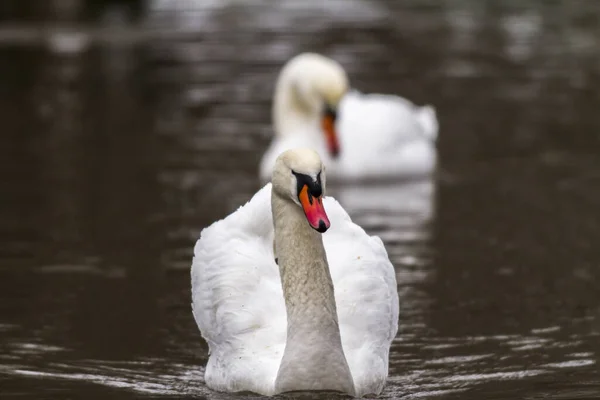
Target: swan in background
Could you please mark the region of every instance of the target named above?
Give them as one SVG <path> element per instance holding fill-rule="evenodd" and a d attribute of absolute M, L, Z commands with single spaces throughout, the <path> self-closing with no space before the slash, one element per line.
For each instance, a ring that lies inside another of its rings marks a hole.
<path fill-rule="evenodd" d="M 431 105 L 420 107 L 399 96 L 376 94 L 363 94 L 355 90 L 350 90 L 347 75 L 340 64 L 319 54 L 303 53 L 288 61 L 279 75 L 275 89 L 272 113 L 275 135 L 260 164 L 259 173 L 261 180 L 268 181 L 275 161 L 279 154 L 288 149 L 296 147 L 309 147 L 317 150 L 328 170 L 328 176 L 334 180 L 353 180 L 385 178 L 410 178 L 428 176 L 435 171 L 437 160 L 436 142 L 438 133 L 438 123 L 435 110 Z"/>
<path fill-rule="evenodd" d="M 272 182 L 263 187 L 247 204 L 225 218 L 204 229 L 195 247 L 191 273 L 193 314 L 202 335 L 208 343 L 210 356 L 205 371 L 206 385 L 214 390 L 229 392 L 249 391 L 265 395 L 304 390 L 334 390 L 358 397 L 382 392 L 388 373 L 389 348 L 398 330 L 399 305 L 395 272 L 382 242 L 377 236 L 370 236 L 353 222 L 337 201 L 325 195 L 325 169 L 318 153 L 311 149 L 292 149 L 281 154 L 274 163 Z"/>

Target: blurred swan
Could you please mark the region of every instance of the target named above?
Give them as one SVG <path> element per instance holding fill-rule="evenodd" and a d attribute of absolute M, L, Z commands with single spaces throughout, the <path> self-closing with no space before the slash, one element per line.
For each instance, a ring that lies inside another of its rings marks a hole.
<path fill-rule="evenodd" d="M 260 164 L 259 175 L 264 182 L 269 179 L 275 160 L 280 153 L 294 147 L 311 147 L 318 151 L 328 169 L 328 176 L 335 180 L 356 180 L 376 178 L 407 178 L 428 176 L 434 172 L 437 161 L 436 141 L 438 132 L 438 123 L 435 110 L 431 105 L 420 107 L 399 96 L 376 94 L 363 94 L 355 90 L 349 91 L 348 77 L 341 65 L 330 59 L 315 53 L 303 53 L 293 58 L 283 67 L 276 84 L 272 113 L 275 135 Z"/>
<path fill-rule="evenodd" d="M 333 390 L 359 397 L 368 394 L 380 394 L 388 374 L 389 347 L 397 332 L 399 309 L 395 272 L 382 242 L 378 237 L 367 235 L 364 230 L 354 223 L 336 200 L 325 196 L 325 170 L 317 153 L 309 148 L 285 151 L 275 162 L 271 183 L 262 188 L 248 203 L 227 217 L 204 229 L 197 243 L 191 272 L 193 313 L 198 326 L 209 346 L 210 354 L 205 373 L 206 385 L 215 390 L 228 392 L 249 391 L 265 395 L 301 390 Z"/>

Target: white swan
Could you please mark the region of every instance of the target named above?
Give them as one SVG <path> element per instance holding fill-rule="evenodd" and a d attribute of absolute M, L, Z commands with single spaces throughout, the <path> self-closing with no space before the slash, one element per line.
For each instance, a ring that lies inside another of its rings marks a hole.
<path fill-rule="evenodd" d="M 314 53 L 303 53 L 293 58 L 283 67 L 276 84 L 272 113 L 275 135 L 260 164 L 259 175 L 264 182 L 268 180 L 277 157 L 285 150 L 301 146 L 317 149 L 328 170 L 328 176 L 336 180 L 356 180 L 378 178 L 406 178 L 427 176 L 435 171 L 437 160 L 436 142 L 438 131 L 438 123 L 435 110 L 431 105 L 420 107 L 399 96 L 375 94 L 362 94 L 357 91 L 349 91 L 348 78 L 341 65 L 330 59 Z"/>
<path fill-rule="evenodd" d="M 203 230 L 194 250 L 195 254 L 191 271 L 193 314 L 202 335 L 209 345 L 210 355 L 205 372 L 206 385 L 215 390 L 228 392 L 249 391 L 267 395 L 299 390 L 335 390 L 359 397 L 368 394 L 379 394 L 383 389 L 388 372 L 389 347 L 397 332 L 399 308 L 395 272 L 381 239 L 367 235 L 363 229 L 353 223 L 342 207 L 332 198 L 321 197 L 325 190 L 325 171 L 317 152 L 307 149 L 295 149 L 284 152 L 275 162 L 272 181 L 255 194 L 249 202 L 232 214 Z"/>

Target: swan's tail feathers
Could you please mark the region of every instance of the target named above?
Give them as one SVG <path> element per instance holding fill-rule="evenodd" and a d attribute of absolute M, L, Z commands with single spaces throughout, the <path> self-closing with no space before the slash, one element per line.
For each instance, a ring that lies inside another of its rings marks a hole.
<path fill-rule="evenodd" d="M 417 108 L 416 112 L 416 116 L 417 120 L 421 126 L 423 133 L 426 137 L 432 141 L 437 141 L 439 126 L 438 122 L 435 108 L 430 105 L 425 105 Z"/>

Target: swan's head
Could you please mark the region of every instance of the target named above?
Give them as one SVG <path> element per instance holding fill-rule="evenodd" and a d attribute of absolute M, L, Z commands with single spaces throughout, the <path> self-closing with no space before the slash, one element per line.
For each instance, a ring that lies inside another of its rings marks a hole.
<path fill-rule="evenodd" d="M 340 64 L 331 59 L 315 53 L 303 53 L 290 60 L 289 65 L 290 77 L 294 82 L 299 103 L 304 104 L 311 113 L 318 113 L 330 156 L 335 157 L 339 154 L 340 148 L 335 125 L 339 103 L 349 89 L 349 82 L 346 72 Z"/>
<path fill-rule="evenodd" d="M 274 168 L 272 178 L 272 189 L 281 196 L 289 199 L 302 209 L 310 226 L 319 232 L 323 233 L 331 226 L 323 205 L 323 197 L 325 193 L 325 168 L 317 152 L 311 149 L 298 148 L 283 152 L 277 159 Z"/>

